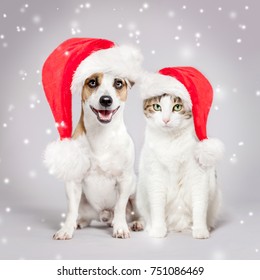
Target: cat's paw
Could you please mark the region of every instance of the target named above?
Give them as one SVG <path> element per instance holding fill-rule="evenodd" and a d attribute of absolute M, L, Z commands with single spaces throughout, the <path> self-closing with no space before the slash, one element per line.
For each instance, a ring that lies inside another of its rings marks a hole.
<path fill-rule="evenodd" d="M 167 230 L 166 226 L 158 226 L 154 227 L 151 227 L 148 232 L 149 232 L 150 237 L 157 238 L 164 238 L 167 234 Z"/>
<path fill-rule="evenodd" d="M 68 240 L 72 238 L 74 231 L 74 227 L 64 227 L 62 228 L 53 235 L 53 239 L 56 240 Z"/>
<path fill-rule="evenodd" d="M 134 231 L 142 231 L 144 228 L 143 223 L 140 221 L 134 221 L 131 225 L 131 230 Z"/>
<path fill-rule="evenodd" d="M 114 224 L 113 229 L 113 237 L 115 238 L 119 238 L 123 239 L 130 238 L 130 234 L 129 229 L 127 225 L 121 225 L 115 226 Z"/>
<path fill-rule="evenodd" d="M 193 228 L 192 231 L 193 238 L 200 239 L 205 239 L 209 238 L 210 234 L 208 229 L 206 228 Z"/>

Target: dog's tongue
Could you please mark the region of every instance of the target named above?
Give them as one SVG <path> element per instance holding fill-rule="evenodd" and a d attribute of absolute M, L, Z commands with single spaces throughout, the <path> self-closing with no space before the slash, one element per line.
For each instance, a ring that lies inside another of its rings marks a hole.
<path fill-rule="evenodd" d="M 98 113 L 99 118 L 104 121 L 110 121 L 112 116 L 112 111 L 110 110 L 99 110 Z"/>

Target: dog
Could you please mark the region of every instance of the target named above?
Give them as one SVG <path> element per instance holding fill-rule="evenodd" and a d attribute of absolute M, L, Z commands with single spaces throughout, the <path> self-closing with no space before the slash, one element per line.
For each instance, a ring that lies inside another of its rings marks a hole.
<path fill-rule="evenodd" d="M 89 149 L 88 153 L 90 164 L 88 171 L 82 180 L 72 180 L 66 182 L 66 191 L 68 202 L 68 211 L 65 222 L 61 229 L 54 234 L 53 238 L 56 240 L 64 240 L 71 239 L 76 228 L 83 228 L 90 225 L 91 221 L 95 220 L 103 222 L 113 227 L 113 237 L 118 238 L 129 238 L 130 234 L 127 222 L 131 223 L 130 226 L 133 230 L 138 231 L 143 229 L 142 223 L 138 221 L 134 198 L 136 187 L 136 177 L 134 171 L 134 145 L 132 140 L 127 132 L 123 118 L 123 113 L 128 91 L 134 83 L 126 79 L 111 73 L 97 72 L 86 78 L 82 89 L 81 100 L 81 115 L 72 137 L 75 141 L 87 141 Z"/>

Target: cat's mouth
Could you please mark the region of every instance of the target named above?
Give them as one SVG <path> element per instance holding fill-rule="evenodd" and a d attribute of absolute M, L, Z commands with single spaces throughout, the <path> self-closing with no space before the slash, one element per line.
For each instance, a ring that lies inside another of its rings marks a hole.
<path fill-rule="evenodd" d="M 91 106 L 90 105 L 91 110 L 96 114 L 97 118 L 100 122 L 105 124 L 111 122 L 112 118 L 116 112 L 117 112 L 120 107 L 119 105 L 116 109 L 112 110 L 106 110 L 108 109 L 102 110 L 98 110 Z"/>

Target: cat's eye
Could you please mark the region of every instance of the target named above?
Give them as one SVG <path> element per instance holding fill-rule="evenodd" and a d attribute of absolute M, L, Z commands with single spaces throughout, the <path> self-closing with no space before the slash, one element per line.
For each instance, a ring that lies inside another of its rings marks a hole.
<path fill-rule="evenodd" d="M 161 111 L 161 106 L 158 104 L 153 104 L 153 109 L 156 111 Z"/>
<path fill-rule="evenodd" d="M 88 85 L 90 88 L 94 88 L 97 87 L 97 80 L 96 79 L 92 79 L 88 81 Z"/>
<path fill-rule="evenodd" d="M 180 104 L 176 104 L 176 106 L 175 104 L 172 110 L 172 111 L 176 111 L 177 112 L 182 110 L 183 106 Z"/>
<path fill-rule="evenodd" d="M 123 81 L 119 79 L 115 79 L 114 83 L 114 87 L 117 89 L 121 89 L 123 86 Z"/>

